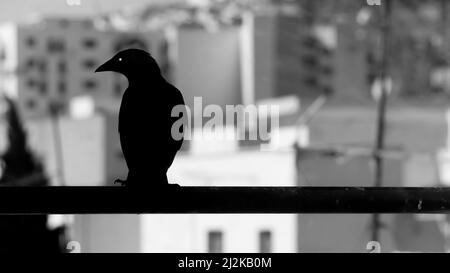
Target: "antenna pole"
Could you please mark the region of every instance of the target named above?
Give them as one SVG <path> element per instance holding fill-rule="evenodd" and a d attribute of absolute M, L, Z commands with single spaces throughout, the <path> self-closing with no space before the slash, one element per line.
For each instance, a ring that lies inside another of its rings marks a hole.
<path fill-rule="evenodd" d="M 385 122 L 387 98 L 387 83 L 389 72 L 389 39 L 391 19 L 390 17 L 392 5 L 391 0 L 384 0 L 382 4 L 381 15 L 381 63 L 379 75 L 380 75 L 381 87 L 381 93 L 378 99 L 377 110 L 377 116 L 376 139 L 375 147 L 373 155 L 374 167 L 375 167 L 374 176 L 374 187 L 381 187 L 383 184 L 383 157 L 379 151 L 383 151 L 385 144 Z M 379 231 L 381 227 L 380 214 L 374 213 L 372 221 L 372 241 L 379 241 Z"/>

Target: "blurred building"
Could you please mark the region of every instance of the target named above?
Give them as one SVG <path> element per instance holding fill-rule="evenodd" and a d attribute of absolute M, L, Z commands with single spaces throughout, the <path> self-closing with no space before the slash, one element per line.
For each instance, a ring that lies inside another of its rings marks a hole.
<path fill-rule="evenodd" d="M 314 153 L 302 153 L 299 159 L 300 185 L 309 186 L 344 186 L 367 187 L 373 186 L 373 164 L 369 154 L 375 140 L 375 127 L 376 111 L 374 107 L 356 106 L 328 106 L 320 110 L 309 125 L 309 138 L 311 147 L 338 147 L 345 153 L 339 157 L 327 157 Z M 388 109 L 387 117 L 386 148 L 384 167 L 383 187 L 431 187 L 447 185 L 448 181 L 448 143 L 449 130 L 448 109 L 444 107 L 438 108 L 432 107 L 399 106 Z M 371 215 L 299 215 L 299 251 L 318 252 L 360 252 L 366 250 L 366 245 L 371 239 Z M 408 214 L 402 215 L 381 215 L 382 227 L 379 234 L 382 251 L 408 251 L 441 252 L 447 249 L 448 239 L 439 217 L 423 217 L 419 215 Z"/>
<path fill-rule="evenodd" d="M 341 107 L 331 106 L 325 108 L 317 114 L 299 140 L 294 126 L 281 127 L 279 139 L 280 149 L 266 152 L 259 150 L 257 146 L 243 148 L 238 142 L 231 140 L 207 140 L 200 138 L 191 140 L 190 150 L 179 154 L 169 172 L 169 181 L 185 186 L 341 186 L 369 187 L 373 185 L 373 172 L 369 149 L 373 145 L 375 113 L 374 109 L 362 107 Z M 222 215 L 84 215 L 75 217 L 75 239 L 81 242 L 84 252 L 258 252 L 365 252 L 367 243 L 371 240 L 371 215 Z M 391 110 L 388 115 L 387 156 L 385 163 L 384 187 L 431 187 L 447 184 L 448 112 L 444 109 L 429 109 L 403 108 Z M 382 228 L 380 232 L 381 251 L 445 251 L 447 238 L 439 218 L 411 215 L 382 215 Z M 339 147 L 349 155 L 340 157 L 325 157 L 313 152 L 301 153 L 296 164 L 294 151 L 288 148 L 297 139 L 306 147 Z M 91 165 L 86 156 L 88 147 L 85 140 L 74 135 L 73 149 L 80 152 L 67 154 L 79 159 L 77 164 Z M 88 177 L 81 177 L 82 172 L 77 172 L 77 179 L 89 181 Z M 117 158 L 115 168 L 124 162 Z M 102 156 L 105 166 L 114 166 L 105 161 L 106 157 Z M 100 166 L 95 166 L 91 168 L 93 174 Z M 103 176 L 111 181 L 115 177 Z M 77 161 L 71 158 L 71 166 Z M 127 169 L 122 169 L 122 178 Z M 87 125 L 93 121 L 83 121 Z"/>
<path fill-rule="evenodd" d="M 89 95 L 99 101 L 99 105 L 117 111 L 123 93 L 127 85 L 126 81 L 121 75 L 94 75 L 95 68 L 120 50 L 129 47 L 136 47 L 145 49 L 151 52 L 160 63 L 167 63 L 167 48 L 164 34 L 158 31 L 138 32 L 127 32 L 99 27 L 92 19 L 69 19 L 50 18 L 28 23 L 5 23 L 0 26 L 0 71 L 1 75 L 0 88 L 17 99 L 23 114 L 27 117 L 48 115 L 50 102 L 57 102 L 66 108 L 71 98 L 81 95 Z"/>
<path fill-rule="evenodd" d="M 242 104 L 240 65 L 240 50 L 239 46 L 240 32 L 240 27 L 230 27 L 213 31 L 192 27 L 182 26 L 176 29 L 176 37 L 171 45 L 175 53 L 173 74 L 176 86 L 182 91 L 187 105 L 193 110 L 194 97 L 201 97 L 203 101 L 204 105 L 211 104 L 217 104 L 225 109 L 225 105 L 233 105 Z"/>
<path fill-rule="evenodd" d="M 83 252 L 260 252 L 364 252 L 371 233 L 371 215 L 186 215 L 76 215 L 74 222 L 74 239 L 81 243 Z M 169 172 L 169 181 L 186 186 L 371 186 L 373 177 L 370 158 L 361 156 L 360 150 L 372 147 L 375 114 L 373 109 L 361 107 L 326 107 L 315 116 L 301 141 L 305 145 L 316 147 L 334 146 L 348 149 L 350 156 L 338 158 L 328 158 L 312 153 L 303 153 L 298 162 L 299 172 L 297 176 L 294 150 L 287 149 L 265 152 L 253 147 L 241 147 L 238 142 L 231 140 L 215 141 L 195 138 L 191 141 L 190 150 L 179 154 Z M 391 153 L 385 163 L 384 186 L 436 186 L 448 183 L 447 165 L 448 129 L 447 111 L 443 109 L 429 109 L 404 108 L 389 111 L 387 145 Z M 114 117 L 103 114 L 86 119 L 60 118 L 60 127 L 63 138 L 64 178 L 66 185 L 108 185 L 117 177 L 125 177 L 127 170 L 120 150 Z M 418 215 L 382 215 L 381 245 L 383 251 L 405 250 L 410 251 L 444 251 L 446 239 L 438 219 L 424 218 Z M 34 120 L 27 123 L 31 145 L 49 166 L 55 166 L 55 158 L 51 124 L 49 120 Z M 281 128 L 279 140 L 282 147 L 289 147 L 296 139 L 296 130 L 290 126 Z"/>
<path fill-rule="evenodd" d="M 332 52 L 332 71 L 330 75 L 332 78 L 331 82 L 333 87 L 332 98 L 337 104 L 346 105 L 354 105 L 371 104 L 372 100 L 370 91 L 375 77 L 376 70 L 371 58 L 372 54 L 368 45 L 367 34 L 356 21 L 347 19 L 337 23 L 335 27 L 336 35 L 336 39 L 335 48 Z"/>
<path fill-rule="evenodd" d="M 341 105 L 365 103 L 370 105 L 370 90 L 373 79 L 373 68 L 366 39 L 357 22 L 345 20 L 337 24 L 312 24 L 297 14 L 279 13 L 245 14 L 240 25 L 226 26 L 211 30 L 200 26 L 183 25 L 175 27 L 174 36 L 169 45 L 173 67 L 172 73 L 175 84 L 183 91 L 187 104 L 192 108 L 194 96 L 202 97 L 204 104 L 216 104 L 220 106 L 240 104 L 249 104 L 268 99 L 295 95 L 303 101 L 308 102 L 323 94 L 330 96 L 330 100 Z"/>
<path fill-rule="evenodd" d="M 366 45 L 358 35 L 356 22 L 345 22 L 340 25 L 314 25 L 294 14 L 275 13 L 245 16 L 241 26 L 230 26 L 212 30 L 183 25 L 176 27 L 174 39 L 167 39 L 166 30 L 146 30 L 126 31 L 104 26 L 94 20 L 52 18 L 25 24 L 6 23 L 0 26 L 0 70 L 2 74 L 0 88 L 18 98 L 20 107 L 26 116 L 47 116 L 49 102 L 57 102 L 65 106 L 74 96 L 87 95 L 94 97 L 100 107 L 116 110 L 127 84 L 123 76 L 111 74 L 94 75 L 93 72 L 98 65 L 121 49 L 128 47 L 139 47 L 150 51 L 160 64 L 164 74 L 183 90 L 187 104 L 191 107 L 194 96 L 201 96 L 205 104 L 245 104 L 264 99 L 293 95 L 299 96 L 303 100 L 310 100 L 321 94 L 331 95 L 336 100 L 348 102 L 356 98 L 367 99 L 370 87 L 370 67 Z"/>
<path fill-rule="evenodd" d="M 241 214 L 209 215 L 196 214 L 174 215 L 166 215 L 151 214 L 147 215 L 92 215 L 75 216 L 75 239 L 81 243 L 84 252 L 250 252 L 295 252 L 297 248 L 296 240 L 298 233 L 297 216 L 292 214 L 280 215 L 247 215 Z M 203 139 L 197 139 L 193 145 L 191 151 L 179 154 L 169 172 L 169 181 L 184 186 L 295 186 L 295 166 L 294 153 L 290 151 L 261 152 L 257 149 L 251 150 L 239 150 L 237 142 L 227 144 L 224 150 L 224 142 L 217 141 L 216 146 L 208 145 L 202 146 Z"/>
<path fill-rule="evenodd" d="M 345 20 L 336 24 L 314 24 L 296 14 L 273 13 L 275 14 L 250 14 L 244 17 L 242 26 L 241 49 L 242 92 L 246 102 L 251 102 L 269 98 L 296 95 L 304 101 L 310 101 L 323 94 L 330 96 L 330 102 L 341 104 L 357 104 L 370 102 L 369 98 L 373 69 L 369 55 L 369 49 L 363 32 L 355 21 Z"/>
<path fill-rule="evenodd" d="M 95 67 L 121 49 L 131 46 L 145 48 L 155 56 L 164 71 L 183 92 L 187 104 L 192 107 L 194 96 L 202 96 L 204 104 L 231 105 L 264 102 L 273 98 L 299 97 L 302 105 L 321 94 L 330 95 L 329 104 L 319 111 L 299 135 L 294 125 L 300 111 L 295 110 L 283 125 L 276 143 L 282 150 L 266 152 L 234 140 L 212 141 L 194 137 L 188 150 L 178 156 L 169 172 L 169 180 L 184 186 L 373 186 L 373 170 L 370 157 L 361 155 L 360 150 L 369 150 L 374 144 L 376 110 L 368 95 L 373 76 L 367 45 L 355 21 L 342 21 L 335 25 L 314 25 L 296 16 L 281 14 L 261 14 L 244 16 L 242 25 L 210 30 L 185 26 L 178 27 L 168 45 L 164 33 L 159 31 L 121 31 L 101 27 L 88 20 L 47 19 L 33 24 L 5 24 L 0 27 L 0 87 L 17 98 L 24 113 L 29 117 L 28 126 L 32 146 L 44 160 L 55 185 L 108 185 L 118 177 L 125 178 L 127 171 L 118 140 L 116 114 L 126 82 L 120 75 L 93 75 Z M 364 252 L 371 233 L 370 215 L 187 215 L 84 215 L 74 217 L 74 239 L 80 241 L 83 252 L 327 252 Z M 390 152 L 385 164 L 384 186 L 433 186 L 450 184 L 449 159 L 449 115 L 446 107 L 431 107 L 421 103 L 408 107 L 396 105 L 388 112 L 387 147 Z M 382 215 L 381 250 L 443 251 L 446 239 L 438 222 L 415 215 Z M 56 125 L 62 136 L 62 162 L 57 162 L 54 120 L 41 117 L 47 115 L 49 102 L 56 101 L 68 106 L 70 99 L 87 94 L 95 99 L 95 108 L 109 110 L 83 119 L 59 118 Z M 302 153 L 296 166 L 294 150 L 288 149 L 295 141 L 301 141 L 304 147 L 339 147 L 349 152 L 348 156 L 329 158 L 313 153 Z"/>
<path fill-rule="evenodd" d="M 48 118 L 30 119 L 25 122 L 26 127 L 29 138 L 30 145 L 37 156 L 43 162 L 52 184 L 56 186 L 62 185 L 71 186 L 99 186 L 110 185 L 118 177 L 124 177 L 127 172 L 124 158 L 120 147 L 119 138 L 117 131 L 117 120 L 116 115 L 105 112 L 83 119 L 74 119 L 68 116 L 59 118 L 56 125 L 52 119 Z M 61 136 L 61 157 L 59 157 L 58 152 L 57 142 L 55 138 L 55 125 Z M 0 123 L 0 130 L 6 130 L 4 123 Z M 0 139 L 0 145 L 5 145 L 4 139 Z M 62 162 L 57 161 L 62 157 Z"/>
<path fill-rule="evenodd" d="M 327 106 L 320 110 L 307 127 L 309 142 L 306 146 L 327 148 L 336 147 L 347 151 L 348 155 L 334 158 L 326 157 L 314 152 L 301 154 L 299 165 L 299 184 L 306 186 L 373 186 L 373 166 L 369 154 L 375 142 L 376 104 L 370 97 L 371 86 L 375 78 L 374 61 L 367 43 L 367 35 L 354 20 L 343 18 L 334 25 L 311 25 L 295 16 L 291 18 L 280 15 L 248 16 L 242 28 L 248 28 L 248 45 L 255 50 L 242 55 L 252 62 L 243 81 L 249 82 L 243 90 L 251 102 L 266 98 L 293 95 L 299 96 L 303 107 L 320 94 L 329 94 Z M 387 147 L 389 151 L 385 163 L 385 186 L 398 186 L 425 187 L 443 185 L 448 178 L 448 108 L 444 105 L 435 107 L 426 99 L 409 106 L 396 94 L 395 103 L 388 112 Z M 298 250 L 309 252 L 363 252 L 371 238 L 371 215 L 300 215 L 298 219 Z M 383 227 L 380 231 L 382 251 L 443 251 L 448 247 L 440 218 L 424 218 L 419 215 L 382 215 Z M 284 128 L 282 134 L 285 140 L 295 141 L 294 131 Z"/>
<path fill-rule="evenodd" d="M 73 220 L 72 239 L 80 242 L 82 252 L 275 252 L 295 252 L 297 248 L 295 239 L 297 235 L 297 215 L 187 215 L 76 215 Z M 45 164 L 53 185 L 80 186 L 100 186 L 111 185 L 116 178 L 126 178 L 127 170 L 118 139 L 116 116 L 106 112 L 78 119 L 67 116 L 60 117 L 57 126 L 61 133 L 62 147 L 62 164 L 57 163 L 53 122 L 50 118 L 27 119 L 26 126 L 32 149 Z M 180 153 L 169 173 L 169 181 L 185 186 L 295 186 L 295 163 L 293 151 L 277 151 L 261 153 L 257 148 L 242 147 L 236 139 L 208 140 L 195 134 L 188 151 Z M 6 129 L 1 125 L 0 130 Z"/>
<path fill-rule="evenodd" d="M 243 214 L 217 215 L 200 214 L 166 215 L 150 214 L 148 215 L 111 215 L 77 216 L 75 222 L 76 235 L 75 239 L 81 243 L 85 252 L 198 252 L 202 253 L 211 252 L 293 252 L 297 250 L 296 238 L 298 233 L 296 215 L 247 215 Z M 239 152 L 229 155 L 222 153 L 192 156 L 187 154 L 180 155 L 175 161 L 169 175 L 169 181 L 185 186 L 274 186 L 293 186 L 295 181 L 293 153 L 272 153 L 262 154 L 258 151 L 252 152 Z M 241 168 L 244 163 L 248 168 Z"/>

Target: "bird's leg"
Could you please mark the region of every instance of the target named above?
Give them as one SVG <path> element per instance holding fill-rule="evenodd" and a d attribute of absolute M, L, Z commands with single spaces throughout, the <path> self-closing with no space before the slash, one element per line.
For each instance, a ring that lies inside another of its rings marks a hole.
<path fill-rule="evenodd" d="M 127 183 L 127 181 L 126 180 L 116 179 L 114 182 L 114 184 L 121 184 L 121 186 L 125 186 Z"/>
<path fill-rule="evenodd" d="M 137 180 L 135 174 L 134 176 L 134 172 L 131 172 L 129 171 L 126 179 L 124 180 L 120 179 L 116 179 L 114 183 L 115 184 L 121 184 L 121 186 L 129 186 L 135 184 L 134 182 Z"/>

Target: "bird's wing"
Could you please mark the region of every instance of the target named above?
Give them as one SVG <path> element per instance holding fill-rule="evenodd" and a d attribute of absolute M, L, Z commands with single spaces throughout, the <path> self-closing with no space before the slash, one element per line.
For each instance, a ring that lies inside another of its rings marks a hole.
<path fill-rule="evenodd" d="M 180 117 L 172 117 L 172 109 L 177 105 L 184 105 L 184 100 L 180 91 L 168 83 L 151 88 L 127 89 L 123 97 L 119 115 L 119 131 L 122 149 L 128 166 L 142 166 L 138 168 L 149 168 L 145 165 L 147 160 L 142 161 L 142 158 L 155 158 L 159 163 L 154 164 L 155 168 L 160 168 L 167 169 L 172 163 L 177 152 L 182 147 L 183 139 L 174 139 L 172 135 L 172 126 Z"/>
<path fill-rule="evenodd" d="M 170 98 L 171 106 L 172 109 L 177 106 L 181 106 L 185 107 L 185 104 L 184 99 L 181 92 L 175 87 L 173 85 L 169 84 L 170 93 L 172 94 Z M 173 124 L 176 122 L 181 118 L 183 120 L 183 124 L 187 124 L 187 119 L 188 117 L 186 112 L 184 112 L 181 117 L 174 117 L 170 116 L 170 120 L 171 128 L 172 129 Z M 174 149 L 175 147 L 177 152 L 181 147 L 183 142 L 183 138 L 182 138 L 178 141 L 175 140 Z M 181 128 L 180 132 L 181 131 L 184 136 L 184 129 L 186 128 Z"/>

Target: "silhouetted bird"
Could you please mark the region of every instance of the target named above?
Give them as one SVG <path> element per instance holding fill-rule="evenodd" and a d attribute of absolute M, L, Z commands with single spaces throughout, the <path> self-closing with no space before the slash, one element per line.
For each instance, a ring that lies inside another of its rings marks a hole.
<path fill-rule="evenodd" d="M 183 96 L 179 90 L 164 79 L 158 65 L 154 59 L 148 52 L 138 49 L 127 49 L 120 52 L 96 69 L 95 72 L 112 71 L 120 73 L 127 77 L 129 84 L 123 95 L 119 115 L 119 131 L 121 146 L 129 171 L 126 181 L 118 180 L 115 181 L 127 186 L 168 187 L 166 172 L 171 165 L 177 152 L 181 147 L 183 140 L 182 128 L 178 137 L 172 137 L 172 124 L 180 118 L 171 116 L 173 108 L 178 105 L 184 106 Z"/>

